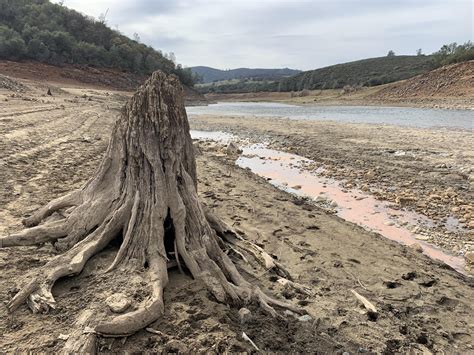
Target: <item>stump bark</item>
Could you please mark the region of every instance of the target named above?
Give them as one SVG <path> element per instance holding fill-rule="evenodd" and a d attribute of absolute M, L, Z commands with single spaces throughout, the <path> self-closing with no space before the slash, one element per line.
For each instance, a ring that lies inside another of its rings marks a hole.
<path fill-rule="evenodd" d="M 277 315 L 274 305 L 302 313 L 299 308 L 270 297 L 244 279 L 227 253 L 231 250 L 245 259 L 244 254 L 249 254 L 267 269 L 272 269 L 282 277 L 289 278 L 288 273 L 265 251 L 237 234 L 201 204 L 197 192 L 196 166 L 192 141 L 184 105 L 183 89 L 175 76 L 156 71 L 126 104 L 114 126 L 107 150 L 95 175 L 80 189 L 52 201 L 23 221 L 28 228 L 15 234 L 0 237 L 0 247 L 24 246 L 52 242 L 61 253 L 39 269 L 33 270 L 7 306 L 10 313 L 26 302 L 33 312 L 46 312 L 56 305 L 51 290 L 56 280 L 62 277 L 80 273 L 89 259 L 109 245 L 111 241 L 120 236 L 124 239 L 108 271 L 112 272 L 118 267 L 131 273 L 138 268 L 145 269 L 151 294 L 140 306 L 124 314 L 96 319 L 91 313 L 77 321 L 78 327 L 66 345 L 67 351 L 91 351 L 96 336 L 123 336 L 136 332 L 156 320 L 163 313 L 163 290 L 168 282 L 168 269 L 171 259 L 181 268 L 186 268 L 195 279 L 201 280 L 218 302 L 240 305 L 255 302 L 271 315 Z M 59 209 L 65 211 L 65 218 L 49 222 L 46 218 Z"/>

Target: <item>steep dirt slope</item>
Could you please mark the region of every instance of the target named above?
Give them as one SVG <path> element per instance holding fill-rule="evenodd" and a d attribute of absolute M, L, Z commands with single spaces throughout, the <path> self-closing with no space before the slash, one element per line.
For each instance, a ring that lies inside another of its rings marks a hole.
<path fill-rule="evenodd" d="M 60 86 L 105 89 L 127 91 L 133 91 L 144 82 L 147 76 L 121 71 L 116 69 L 98 68 L 87 66 L 81 66 L 65 65 L 60 67 L 32 61 L 16 62 L 4 60 L 0 60 L 0 88 L 10 88 L 7 77 L 32 80 L 46 84 L 50 84 Z M 191 88 L 186 88 L 186 105 L 200 105 L 207 104 L 207 100 L 202 94 Z"/>
<path fill-rule="evenodd" d="M 423 100 L 430 101 L 435 100 L 450 101 L 460 103 L 469 103 L 474 104 L 474 61 L 468 62 L 460 63 L 442 67 L 424 74 L 419 75 L 410 79 L 392 84 L 368 97 L 372 99 L 389 101 L 394 100 L 418 101 Z"/>

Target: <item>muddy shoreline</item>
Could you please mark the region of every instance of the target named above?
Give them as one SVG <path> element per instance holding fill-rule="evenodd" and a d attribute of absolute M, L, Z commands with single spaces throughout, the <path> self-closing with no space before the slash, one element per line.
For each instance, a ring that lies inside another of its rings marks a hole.
<path fill-rule="evenodd" d="M 388 97 L 377 99 L 373 97 L 385 88 L 385 86 L 378 87 L 364 88 L 359 92 L 347 94 L 341 93 L 341 90 L 323 90 L 309 91 L 308 96 L 291 96 L 291 93 L 285 92 L 267 92 L 247 93 L 225 94 L 204 94 L 209 104 L 221 102 L 270 102 L 309 106 L 377 106 L 427 108 L 442 109 L 449 110 L 453 109 L 462 110 L 473 110 L 473 98 L 445 97 L 402 98 Z"/>
<path fill-rule="evenodd" d="M 473 138 L 473 132 L 460 130 L 439 130 L 367 124 L 350 124 L 331 122 L 290 120 L 273 118 L 232 116 L 233 117 L 193 115 L 191 119 L 191 128 L 201 130 L 217 130 L 234 134 L 243 140 L 255 143 L 266 142 L 270 148 L 296 154 L 314 160 L 314 165 L 307 167 L 307 171 L 315 171 L 322 168 L 321 176 L 340 180 L 343 190 L 359 189 L 372 195 L 379 200 L 390 202 L 394 209 L 404 209 L 422 214 L 435 222 L 430 228 L 417 227 L 413 232 L 419 235 L 419 240 L 427 241 L 453 254 L 461 257 L 474 250 L 474 217 L 473 174 L 474 152 L 470 146 Z"/>

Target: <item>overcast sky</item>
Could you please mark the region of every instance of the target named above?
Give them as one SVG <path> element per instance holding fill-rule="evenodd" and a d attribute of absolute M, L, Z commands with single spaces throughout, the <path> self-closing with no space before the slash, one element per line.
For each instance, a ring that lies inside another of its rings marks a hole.
<path fill-rule="evenodd" d="M 64 0 L 64 5 L 96 18 L 108 10 L 106 18 L 108 25 L 131 37 L 134 33 L 138 33 L 142 42 L 165 52 L 174 52 L 178 62 L 186 66 L 206 65 L 222 69 L 242 67 L 287 67 L 306 70 L 363 58 L 383 56 L 391 49 L 398 54 L 414 54 L 418 48 L 422 48 L 424 53 L 430 53 L 438 49 L 443 43 L 462 42 L 473 39 L 473 0 L 268 0 L 68 0 Z"/>

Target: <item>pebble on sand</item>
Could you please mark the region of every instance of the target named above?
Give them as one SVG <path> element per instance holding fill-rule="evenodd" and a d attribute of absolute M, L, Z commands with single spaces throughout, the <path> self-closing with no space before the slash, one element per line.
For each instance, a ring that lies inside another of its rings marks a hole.
<path fill-rule="evenodd" d="M 112 312 L 117 313 L 122 313 L 129 308 L 129 307 L 131 303 L 130 301 L 125 294 L 119 293 L 117 293 L 110 296 L 106 299 L 106 303 Z"/>

